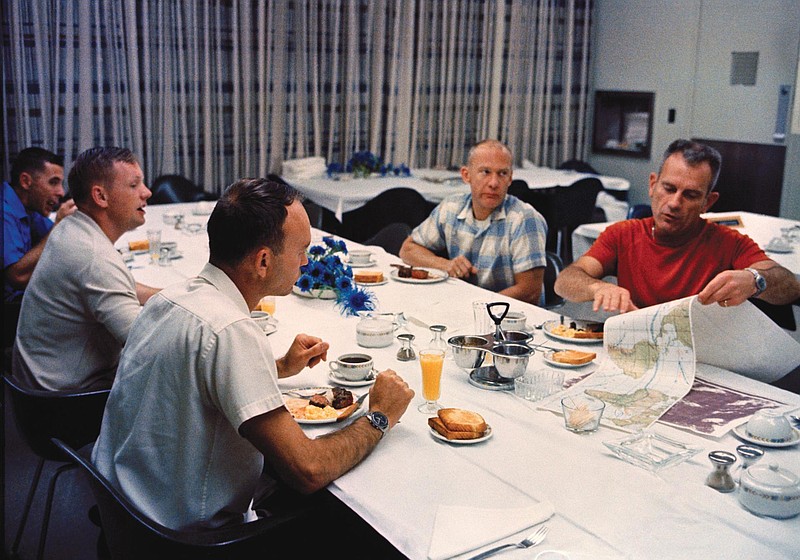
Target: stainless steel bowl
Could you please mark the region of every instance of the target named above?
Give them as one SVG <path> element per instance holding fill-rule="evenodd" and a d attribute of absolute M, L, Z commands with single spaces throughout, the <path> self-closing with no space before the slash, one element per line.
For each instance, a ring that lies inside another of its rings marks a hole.
<path fill-rule="evenodd" d="M 481 366 L 484 362 L 486 349 L 489 342 L 487 338 L 478 336 L 461 335 L 448 338 L 448 343 L 451 348 L 454 359 L 457 365 L 462 368 L 469 371 Z"/>
<path fill-rule="evenodd" d="M 526 343 L 533 339 L 533 335 L 527 332 L 523 331 L 511 330 L 503 331 L 505 336 L 505 341 L 509 342 Z"/>
<path fill-rule="evenodd" d="M 499 375 L 505 378 L 511 379 L 519 377 L 525 373 L 530 357 L 535 351 L 525 344 L 510 342 L 503 342 L 494 345 L 491 350 L 493 357 L 494 365 Z"/>

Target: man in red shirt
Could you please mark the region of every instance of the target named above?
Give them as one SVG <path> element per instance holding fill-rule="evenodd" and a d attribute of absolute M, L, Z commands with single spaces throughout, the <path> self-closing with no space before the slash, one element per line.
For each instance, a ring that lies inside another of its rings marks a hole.
<path fill-rule="evenodd" d="M 666 150 L 659 173 L 650 173 L 649 192 L 653 214 L 652 218 L 629 220 L 610 225 L 598 238 L 589 250 L 560 274 L 555 284 L 555 292 L 570 301 L 593 301 L 594 311 L 625 312 L 697 294 L 701 304 L 738 305 L 755 296 L 771 304 L 787 304 L 800 298 L 800 283 L 790 271 L 768 258 L 753 240 L 728 227 L 708 222 L 701 217 L 720 197 L 714 190 L 721 164 L 721 155 L 711 147 L 688 140 L 675 140 Z M 602 281 L 608 275 L 616 276 L 618 284 Z"/>

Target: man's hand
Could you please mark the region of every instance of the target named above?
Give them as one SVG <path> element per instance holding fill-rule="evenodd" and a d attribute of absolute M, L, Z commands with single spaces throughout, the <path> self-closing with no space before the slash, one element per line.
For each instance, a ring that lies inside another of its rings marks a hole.
<path fill-rule="evenodd" d="M 705 305 L 716 303 L 724 307 L 740 305 L 755 294 L 756 288 L 753 274 L 746 270 L 728 270 L 720 273 L 709 282 L 698 295 L 698 299 L 700 303 Z"/>
<path fill-rule="evenodd" d="M 449 261 L 446 270 L 451 277 L 460 278 L 466 278 L 475 274 L 477 274 L 478 270 L 465 256 L 460 255 Z"/>
<path fill-rule="evenodd" d="M 630 292 L 626 289 L 611 283 L 602 282 L 594 293 L 593 304 L 593 309 L 595 312 L 601 309 L 605 311 L 612 312 L 618 311 L 621 313 L 637 310 L 639 308 L 631 301 Z"/>
<path fill-rule="evenodd" d="M 279 378 L 288 377 L 297 374 L 306 367 L 310 368 L 327 359 L 327 352 L 329 348 L 329 344 L 316 337 L 301 333 L 296 336 L 292 344 L 284 357 L 276 360 Z"/>
<path fill-rule="evenodd" d="M 379 373 L 369 395 L 370 410 L 376 410 L 385 414 L 389 418 L 391 428 L 398 422 L 406 410 L 415 393 L 402 378 L 390 368 Z"/>
<path fill-rule="evenodd" d="M 73 199 L 68 199 L 61 204 L 56 214 L 55 224 L 59 223 L 62 219 L 74 213 L 77 209 L 77 208 Z"/>

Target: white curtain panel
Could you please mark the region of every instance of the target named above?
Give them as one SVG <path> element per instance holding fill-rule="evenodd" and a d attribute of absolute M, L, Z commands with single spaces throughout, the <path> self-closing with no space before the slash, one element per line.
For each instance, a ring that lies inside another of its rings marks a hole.
<path fill-rule="evenodd" d="M 6 179 L 11 156 L 26 146 L 41 146 L 63 154 L 69 163 L 81 150 L 97 145 L 127 145 L 141 158 L 147 178 L 176 172 L 217 193 L 238 177 L 279 174 L 283 160 L 317 155 L 344 165 L 355 150 L 370 150 L 391 164 L 415 167 L 453 167 L 461 165 L 471 144 L 483 138 L 497 138 L 510 144 L 518 164 L 524 159 L 554 167 L 566 159 L 586 157 L 591 0 L 297 0 L 293 2 L 254 0 L 20 0 L 5 3 L 3 23 L 3 109 L 5 116 L 2 162 Z"/>

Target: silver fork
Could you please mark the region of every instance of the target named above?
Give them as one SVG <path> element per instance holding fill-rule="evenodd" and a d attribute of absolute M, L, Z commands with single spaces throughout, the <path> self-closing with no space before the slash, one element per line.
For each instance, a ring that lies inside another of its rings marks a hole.
<path fill-rule="evenodd" d="M 498 546 L 468 559 L 469 560 L 481 560 L 489 557 L 503 550 L 511 548 L 529 548 L 537 545 L 544 541 L 548 531 L 548 526 L 544 525 L 536 531 L 518 543 L 511 543 Z"/>

